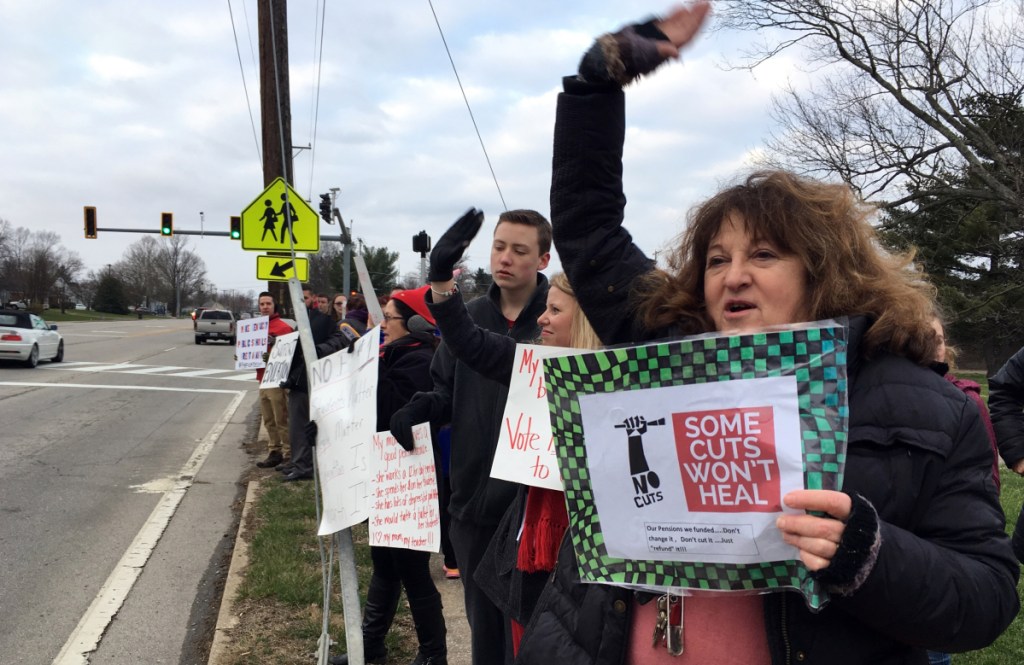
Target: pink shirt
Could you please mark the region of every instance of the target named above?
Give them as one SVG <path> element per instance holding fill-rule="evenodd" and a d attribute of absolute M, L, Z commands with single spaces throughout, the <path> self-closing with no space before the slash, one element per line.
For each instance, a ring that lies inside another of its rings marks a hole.
<path fill-rule="evenodd" d="M 658 612 L 656 599 L 642 605 L 634 602 L 627 661 L 628 665 L 732 665 L 739 662 L 748 665 L 770 665 L 761 595 L 722 594 L 684 597 L 683 618 L 683 636 L 684 652 L 679 656 L 670 656 L 663 643 L 652 649 L 651 643 Z"/>

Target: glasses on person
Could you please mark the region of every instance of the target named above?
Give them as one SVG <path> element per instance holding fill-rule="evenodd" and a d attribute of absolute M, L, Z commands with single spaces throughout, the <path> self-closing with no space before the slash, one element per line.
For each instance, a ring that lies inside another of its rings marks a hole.
<path fill-rule="evenodd" d="M 344 307 L 345 305 L 345 303 L 341 301 L 337 301 L 332 304 L 336 307 Z"/>
<path fill-rule="evenodd" d="M 400 321 L 404 321 L 404 317 L 396 316 L 388 314 L 384 314 L 382 319 L 386 322 L 389 322 L 397 320 Z"/>

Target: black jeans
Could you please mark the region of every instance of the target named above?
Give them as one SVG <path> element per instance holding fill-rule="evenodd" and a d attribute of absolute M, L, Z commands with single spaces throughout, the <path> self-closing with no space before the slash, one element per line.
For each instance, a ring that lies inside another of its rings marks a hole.
<path fill-rule="evenodd" d="M 471 629 L 472 665 L 501 665 L 512 661 L 510 621 L 498 607 L 494 605 L 474 580 L 473 576 L 498 525 L 481 525 L 451 517 L 448 533 L 454 547 L 464 589 L 466 615 Z"/>

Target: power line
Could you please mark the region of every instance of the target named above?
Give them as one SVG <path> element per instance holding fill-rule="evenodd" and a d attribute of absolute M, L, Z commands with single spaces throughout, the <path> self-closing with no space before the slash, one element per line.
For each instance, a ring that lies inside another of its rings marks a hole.
<path fill-rule="evenodd" d="M 506 212 L 508 208 L 504 198 L 493 167 L 490 160 L 466 93 L 464 89 L 445 37 L 444 33 L 431 0 L 427 0 L 429 5 L 453 70 L 456 79 L 461 92 L 479 142 L 496 187 L 504 208 Z"/>
<path fill-rule="evenodd" d="M 326 0 L 324 0 L 322 7 L 320 19 L 320 31 L 319 54 L 316 67 L 317 75 L 313 116 L 310 145 L 311 158 L 310 171 L 310 176 L 309 199 L 312 200 L 313 194 L 313 182 L 315 161 L 316 141 L 316 137 L 318 122 L 319 96 L 320 96 L 324 37 L 324 32 L 326 9 Z M 314 44 L 316 37 L 314 33 Z"/>
<path fill-rule="evenodd" d="M 227 1 L 234 38 L 241 74 L 243 86 L 245 93 L 246 103 L 250 119 L 255 144 L 257 151 L 258 158 L 262 163 L 262 153 L 256 129 L 251 103 L 248 92 L 246 80 L 237 37 L 231 4 L 230 0 Z"/>

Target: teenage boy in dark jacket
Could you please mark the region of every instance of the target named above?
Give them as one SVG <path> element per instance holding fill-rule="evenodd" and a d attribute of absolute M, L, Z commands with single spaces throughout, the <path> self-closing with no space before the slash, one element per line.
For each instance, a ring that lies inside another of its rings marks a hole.
<path fill-rule="evenodd" d="M 500 665 L 511 657 L 510 622 L 477 586 L 472 576 L 505 511 L 516 495 L 516 484 L 489 478 L 501 423 L 508 388 L 483 376 L 456 360 L 444 344 L 435 354 L 431 369 L 434 381 L 434 391 L 417 394 L 407 406 L 395 413 L 391 421 L 391 432 L 401 442 L 404 438 L 411 442 L 411 426 L 428 420 L 438 426 L 450 421 L 452 428 L 450 532 L 464 587 L 466 611 L 472 634 L 472 660 L 475 665 Z M 487 294 L 466 305 L 475 323 L 488 330 L 508 335 L 518 341 L 531 341 L 538 336 L 537 318 L 544 310 L 549 282 L 539 271 L 546 268 L 550 258 L 551 225 L 542 215 L 529 209 L 503 212 L 493 234 L 490 262 L 493 283 Z M 432 252 L 429 281 L 449 284 L 440 296 L 455 289 L 452 256 L 461 256 L 463 248 L 438 247 Z M 428 302 L 433 302 L 432 293 L 427 293 Z"/>
<path fill-rule="evenodd" d="M 989 381 L 989 409 L 1000 453 L 1009 468 L 1020 475 L 1024 475 L 1024 348 L 1021 348 Z M 1018 560 L 1024 563 L 1024 506 L 1022 506 L 1013 537 L 1013 548 Z"/>

